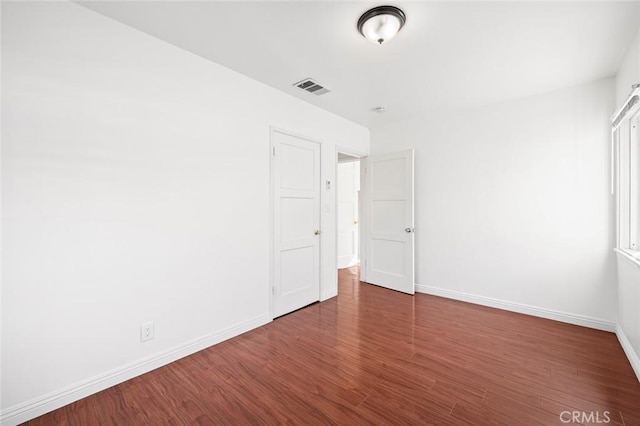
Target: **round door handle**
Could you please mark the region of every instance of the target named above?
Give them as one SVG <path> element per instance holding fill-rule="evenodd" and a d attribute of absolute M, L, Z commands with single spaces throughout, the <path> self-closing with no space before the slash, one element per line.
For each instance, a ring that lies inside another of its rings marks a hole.
<path fill-rule="evenodd" d="M 405 228 L 405 232 L 407 233 L 411 233 L 413 232 L 413 228 Z"/>
<path fill-rule="evenodd" d="M 316 230 L 314 234 L 317 235 L 321 235 L 321 231 L 320 230 Z"/>

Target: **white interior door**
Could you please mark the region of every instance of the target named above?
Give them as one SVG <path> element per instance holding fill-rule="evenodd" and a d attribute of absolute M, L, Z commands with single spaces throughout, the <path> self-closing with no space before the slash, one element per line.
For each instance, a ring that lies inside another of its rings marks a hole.
<path fill-rule="evenodd" d="M 367 157 L 363 177 L 366 207 L 365 264 L 363 279 L 367 282 L 414 295 L 414 170 L 413 150 Z"/>
<path fill-rule="evenodd" d="M 360 178 L 360 164 L 358 160 L 338 164 L 337 197 L 337 209 L 338 213 L 337 234 L 338 257 L 337 260 L 339 269 L 350 267 L 355 265 L 358 261 L 358 243 L 359 239 L 358 234 L 358 198 Z"/>
<path fill-rule="evenodd" d="M 272 156 L 273 202 L 273 301 L 274 317 L 280 316 L 319 300 L 320 288 L 320 144 L 309 140 L 274 130 L 272 130 Z"/>

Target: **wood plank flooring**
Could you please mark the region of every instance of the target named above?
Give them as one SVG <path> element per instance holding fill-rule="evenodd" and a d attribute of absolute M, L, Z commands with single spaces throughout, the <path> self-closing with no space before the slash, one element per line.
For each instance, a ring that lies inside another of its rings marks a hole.
<path fill-rule="evenodd" d="M 640 425 L 640 385 L 614 334 L 421 294 L 411 296 L 358 282 L 356 268 L 340 271 L 339 296 L 281 317 L 272 323 L 30 421 L 28 425 L 208 425 L 245 424 L 348 425 L 371 424 L 516 425 L 595 424 Z M 582 417 L 571 418 L 574 411 Z"/>

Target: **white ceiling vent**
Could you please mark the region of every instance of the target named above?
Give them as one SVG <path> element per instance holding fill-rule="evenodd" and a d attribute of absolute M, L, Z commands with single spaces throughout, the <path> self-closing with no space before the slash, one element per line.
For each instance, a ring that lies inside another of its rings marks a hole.
<path fill-rule="evenodd" d="M 324 87 L 311 79 L 308 78 L 294 84 L 294 86 L 313 94 L 318 96 L 329 92 L 329 90 Z"/>

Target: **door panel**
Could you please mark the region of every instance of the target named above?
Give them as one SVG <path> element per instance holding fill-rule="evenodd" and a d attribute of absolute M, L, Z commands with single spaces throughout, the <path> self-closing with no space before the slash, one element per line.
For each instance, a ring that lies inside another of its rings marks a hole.
<path fill-rule="evenodd" d="M 315 282 L 314 270 L 312 266 L 314 263 L 314 258 L 316 254 L 312 246 L 309 246 L 281 251 L 281 281 L 280 296 L 287 297 L 293 295 L 298 292 L 303 292 L 314 286 Z"/>
<path fill-rule="evenodd" d="M 281 243 L 287 245 L 292 243 L 295 245 L 301 240 L 309 239 L 309 230 L 315 231 L 317 223 L 315 216 L 317 212 L 315 200 L 308 198 L 287 198 L 283 197 L 281 200 L 281 218 L 280 222 L 281 236 Z"/>
<path fill-rule="evenodd" d="M 320 147 L 318 143 L 282 132 L 273 130 L 272 135 L 273 221 L 273 307 L 274 317 L 280 316 L 319 300 L 320 288 L 320 235 L 316 233 L 320 228 Z"/>
<path fill-rule="evenodd" d="M 404 253 L 406 246 L 406 242 L 397 241 L 380 238 L 373 238 L 371 246 L 372 271 L 401 278 L 405 275 L 405 268 Z"/>
<path fill-rule="evenodd" d="M 383 234 L 385 233 L 392 234 L 397 231 L 399 221 L 403 221 L 406 216 L 406 200 L 373 200 L 372 205 L 372 218 L 371 229 L 376 233 Z"/>
<path fill-rule="evenodd" d="M 313 169 L 316 158 L 316 152 L 308 147 L 298 146 L 295 141 L 301 141 L 310 142 L 303 139 L 287 135 L 282 135 L 279 139 L 290 140 L 287 142 L 285 141 L 283 146 L 279 153 L 281 157 L 280 165 L 282 169 L 281 172 L 281 188 L 286 189 L 296 189 L 310 191 L 315 190 L 314 186 L 318 183 L 313 173 L 310 173 Z"/>
<path fill-rule="evenodd" d="M 376 193 L 380 193 L 397 194 L 401 197 L 406 188 L 406 158 L 400 158 L 381 159 L 378 156 L 377 158 L 370 159 L 371 169 L 371 177 L 372 187 L 375 188 Z"/>
<path fill-rule="evenodd" d="M 369 157 L 366 162 L 364 173 L 366 200 L 366 208 L 365 269 L 364 278 L 367 282 L 414 295 L 414 223 L 413 150 L 396 153 Z"/>

